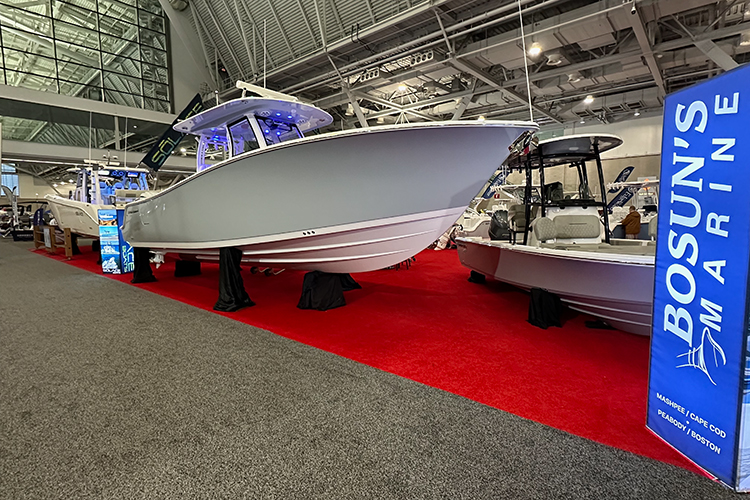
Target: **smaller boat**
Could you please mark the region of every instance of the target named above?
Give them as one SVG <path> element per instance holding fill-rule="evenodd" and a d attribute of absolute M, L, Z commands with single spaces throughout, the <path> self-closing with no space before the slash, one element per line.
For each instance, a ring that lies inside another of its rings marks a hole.
<path fill-rule="evenodd" d="M 98 210 L 122 207 L 127 203 L 136 199 L 150 192 L 147 179 L 148 170 L 139 168 L 123 168 L 116 165 L 111 165 L 102 168 L 98 166 L 86 167 L 71 170 L 78 170 L 75 190 L 71 191 L 69 198 L 50 194 L 45 196 L 58 226 L 64 229 L 69 228 L 71 232 L 80 235 L 95 238 L 99 238 Z"/>
<path fill-rule="evenodd" d="M 526 173 L 526 187 L 522 204 L 509 207 L 510 218 L 519 217 L 507 241 L 476 237 L 457 238 L 458 253 L 462 264 L 475 272 L 525 289 L 542 288 L 556 294 L 572 309 L 592 315 L 621 330 L 642 335 L 650 335 L 653 295 L 655 242 L 610 238 L 607 204 L 600 154 L 621 144 L 622 140 L 615 136 L 599 134 L 570 136 L 542 141 L 510 156 L 506 165 L 512 170 Z M 554 173 L 565 168 L 572 169 L 578 181 L 577 193 L 566 195 L 561 182 L 548 182 Z M 599 185 L 600 198 L 593 197 L 589 187 L 591 180 Z M 537 180 L 542 187 L 538 198 L 532 194 L 532 186 Z"/>

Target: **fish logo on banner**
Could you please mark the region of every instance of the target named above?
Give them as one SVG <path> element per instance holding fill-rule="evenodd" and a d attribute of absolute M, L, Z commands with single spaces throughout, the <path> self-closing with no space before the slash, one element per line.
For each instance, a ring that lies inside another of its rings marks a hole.
<path fill-rule="evenodd" d="M 750 132 L 750 91 L 747 85 L 750 69 L 748 65 L 667 96 L 664 109 L 661 167 L 662 188 L 660 192 L 650 362 L 647 427 L 714 477 L 737 490 L 750 491 L 750 394 L 746 395 L 745 367 L 748 359 L 748 286 L 750 255 L 750 201 L 744 191 L 750 180 Z"/>
<path fill-rule="evenodd" d="M 200 94 L 196 94 L 188 105 L 177 117 L 172 123 L 167 131 L 162 135 L 160 139 L 144 157 L 141 162 L 157 172 L 179 144 L 186 134 L 177 131 L 173 128 L 176 123 L 183 121 L 200 112 L 205 108 L 202 100 Z"/>

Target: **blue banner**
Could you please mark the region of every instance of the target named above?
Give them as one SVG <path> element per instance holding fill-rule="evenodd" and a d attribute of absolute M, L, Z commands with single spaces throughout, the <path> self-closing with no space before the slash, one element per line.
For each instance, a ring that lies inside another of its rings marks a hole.
<path fill-rule="evenodd" d="M 650 367 L 647 426 L 695 463 L 726 484 L 738 489 L 738 457 L 746 350 L 748 267 L 750 256 L 750 200 L 746 191 L 750 183 L 750 91 L 747 82 L 750 78 L 750 66 L 746 66 L 668 96 L 665 103 L 661 164 L 661 176 Z"/>
<path fill-rule="evenodd" d="M 100 249 L 102 261 L 102 269 L 104 274 L 119 274 L 133 272 L 134 266 L 133 249 L 122 237 L 120 229 L 123 219 L 124 210 L 108 209 L 99 209 L 98 215 L 100 242 Z"/>
<path fill-rule="evenodd" d="M 506 169 L 502 169 L 495 177 L 490 183 L 482 195 L 482 198 L 487 199 L 492 198 L 496 191 L 496 188 L 504 184 L 507 177 L 508 173 Z"/>

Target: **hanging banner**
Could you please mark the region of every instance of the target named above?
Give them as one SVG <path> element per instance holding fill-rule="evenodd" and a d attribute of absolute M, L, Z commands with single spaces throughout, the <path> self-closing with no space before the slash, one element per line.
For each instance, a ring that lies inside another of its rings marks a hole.
<path fill-rule="evenodd" d="M 633 166 L 627 166 L 620 172 L 616 178 L 613 183 L 618 183 L 625 182 L 632 172 L 633 172 L 634 168 Z M 617 192 L 620 188 L 615 186 L 609 189 L 608 192 L 609 194 L 613 194 Z"/>
<path fill-rule="evenodd" d="M 748 264 L 750 260 L 750 199 L 745 191 L 750 184 L 750 93 L 747 82 L 750 77 L 750 66 L 746 66 L 668 96 L 665 101 L 661 163 L 661 189 L 660 193 L 647 421 L 648 428 L 713 476 L 735 489 L 746 489 L 750 468 L 739 460 L 747 440 L 741 438 L 750 422 L 745 422 L 749 412 L 743 412 L 744 375 L 747 356 L 747 320 Z"/>
<path fill-rule="evenodd" d="M 202 111 L 204 107 L 200 94 L 196 94 L 189 104 L 186 107 L 177 117 L 161 137 L 159 141 L 148 152 L 141 161 L 143 163 L 155 171 L 158 171 L 175 149 L 184 137 L 184 134 L 173 129 L 173 126 L 177 123 L 185 120 Z"/>

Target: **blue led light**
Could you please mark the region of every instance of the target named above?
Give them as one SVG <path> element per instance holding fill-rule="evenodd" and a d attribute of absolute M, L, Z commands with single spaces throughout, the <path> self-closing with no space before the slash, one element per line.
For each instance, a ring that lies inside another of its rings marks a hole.
<path fill-rule="evenodd" d="M 290 115 L 289 114 L 288 119 L 292 119 L 292 116 Z"/>
<path fill-rule="evenodd" d="M 276 132 L 276 135 L 279 136 L 280 136 L 280 132 Z"/>
<path fill-rule="evenodd" d="M 281 116 L 281 113 L 278 113 L 277 111 L 276 116 Z"/>
<path fill-rule="evenodd" d="M 265 130 L 266 135 L 267 134 L 271 132 L 269 130 Z"/>

